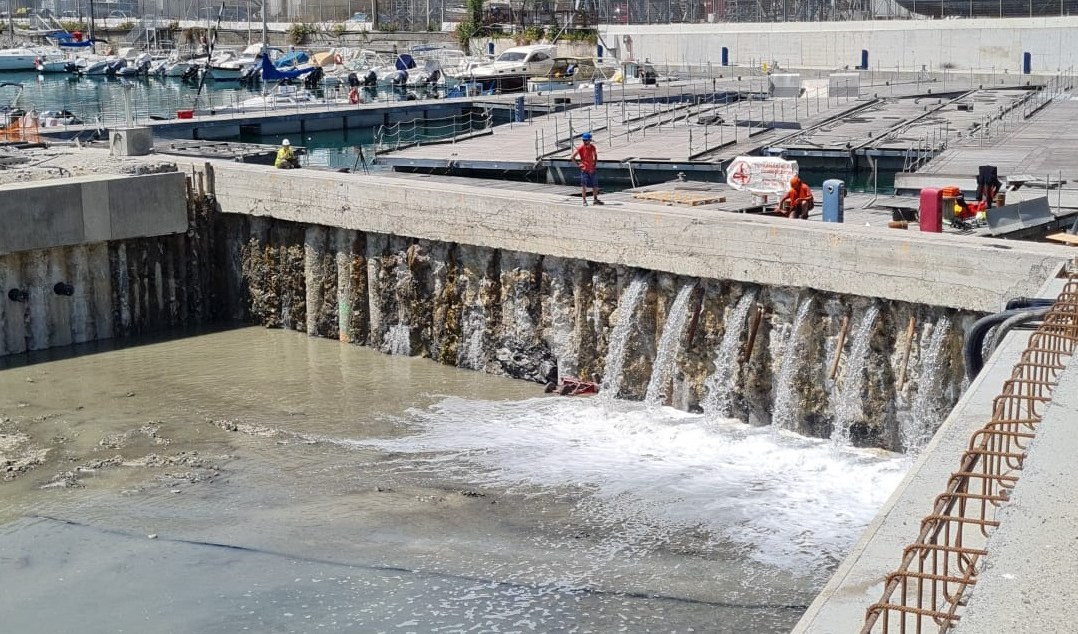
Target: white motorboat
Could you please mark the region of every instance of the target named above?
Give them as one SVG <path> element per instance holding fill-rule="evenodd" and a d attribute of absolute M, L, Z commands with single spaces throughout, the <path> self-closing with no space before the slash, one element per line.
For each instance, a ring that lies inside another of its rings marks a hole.
<path fill-rule="evenodd" d="M 27 47 L 16 47 L 14 48 L 0 49 L 0 71 L 34 71 L 38 63 L 65 59 L 63 53 L 55 49 Z"/>
<path fill-rule="evenodd" d="M 212 62 L 206 70 L 206 78 L 216 81 L 238 81 L 246 76 L 252 68 L 258 64 L 264 50 L 269 50 L 272 58 L 272 51 L 259 42 L 249 46 L 237 55 L 233 54 L 227 59 Z"/>
<path fill-rule="evenodd" d="M 475 66 L 468 70 L 465 76 L 468 80 L 481 83 L 485 89 L 503 92 L 517 92 L 525 90 L 528 78 L 547 76 L 554 64 L 555 47 L 551 45 L 531 45 L 507 49 L 491 62 Z"/>
<path fill-rule="evenodd" d="M 198 115 L 260 112 L 319 105 L 341 105 L 349 103 L 347 99 L 324 99 L 303 88 L 294 85 L 278 84 L 264 95 L 252 97 L 236 103 L 212 107 L 199 112 Z"/>

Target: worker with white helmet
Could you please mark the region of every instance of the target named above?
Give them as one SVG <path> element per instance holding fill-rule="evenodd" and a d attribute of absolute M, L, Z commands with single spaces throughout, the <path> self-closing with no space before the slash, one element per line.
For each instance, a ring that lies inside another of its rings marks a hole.
<path fill-rule="evenodd" d="M 274 164 L 275 167 L 281 169 L 290 169 L 299 168 L 299 162 L 292 149 L 290 141 L 287 138 L 282 140 L 281 146 L 277 152 Z"/>

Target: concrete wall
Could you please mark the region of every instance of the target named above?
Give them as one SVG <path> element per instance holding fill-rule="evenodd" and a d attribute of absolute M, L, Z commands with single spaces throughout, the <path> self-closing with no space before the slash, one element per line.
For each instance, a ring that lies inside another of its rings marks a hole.
<path fill-rule="evenodd" d="M 394 178 L 304 171 L 287 172 L 233 163 L 215 163 L 216 191 L 222 211 L 373 232 L 624 265 L 691 276 L 781 286 L 802 287 L 847 294 L 980 311 L 996 310 L 1007 297 L 1034 293 L 1058 263 L 1070 257 L 1065 247 L 900 231 L 850 225 L 838 226 L 633 203 L 581 209 L 579 202 L 562 196 L 488 189 L 477 186 L 440 183 L 423 184 Z"/>
<path fill-rule="evenodd" d="M 0 220 L 4 229 L 0 233 L 0 255 L 25 251 L 186 232 L 188 225 L 184 174 L 176 172 L 138 176 L 93 176 L 14 184 L 0 186 Z"/>
<path fill-rule="evenodd" d="M 656 61 L 719 65 L 723 46 L 729 48 L 730 64 L 747 65 L 767 61 L 787 67 L 852 68 L 860 63 L 862 48 L 869 51 L 869 66 L 881 70 L 920 70 L 922 66 L 931 71 L 947 68 L 1021 72 L 1022 52 L 1031 52 L 1033 72 L 1047 72 L 1078 65 L 1078 17 L 1050 18 L 794 23 L 745 23 L 646 25 L 606 25 L 599 28 L 608 46 L 618 46 L 621 58 L 628 59 L 628 47 L 622 36 L 631 36 L 632 58 Z"/>

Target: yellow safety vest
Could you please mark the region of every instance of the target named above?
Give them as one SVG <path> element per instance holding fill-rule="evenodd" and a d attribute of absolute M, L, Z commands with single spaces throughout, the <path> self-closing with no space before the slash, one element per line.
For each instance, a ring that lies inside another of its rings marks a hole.
<path fill-rule="evenodd" d="M 282 146 L 278 151 L 275 159 L 274 166 L 279 168 L 283 164 L 293 160 L 293 153 L 290 146 Z"/>

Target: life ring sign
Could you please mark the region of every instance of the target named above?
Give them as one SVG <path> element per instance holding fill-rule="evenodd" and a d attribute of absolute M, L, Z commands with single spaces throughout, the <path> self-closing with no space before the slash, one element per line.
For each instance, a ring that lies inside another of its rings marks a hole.
<path fill-rule="evenodd" d="M 737 190 L 747 189 L 756 192 L 781 192 L 785 191 L 791 178 L 798 175 L 799 167 L 797 162 L 774 157 L 739 156 L 733 159 L 726 169 L 727 179 L 727 184 Z"/>
<path fill-rule="evenodd" d="M 348 94 L 349 102 L 352 104 L 358 104 L 360 100 L 359 96 L 359 92 L 356 87 L 352 87 Z"/>

